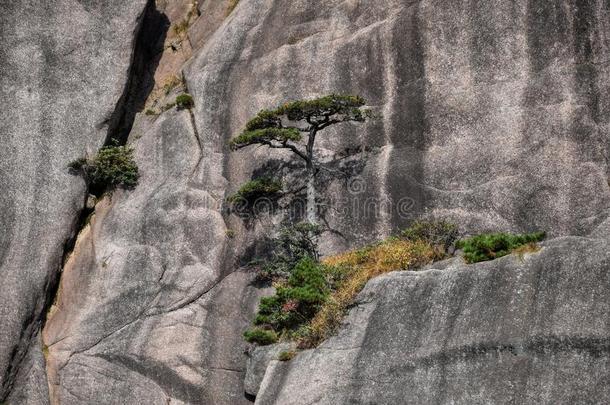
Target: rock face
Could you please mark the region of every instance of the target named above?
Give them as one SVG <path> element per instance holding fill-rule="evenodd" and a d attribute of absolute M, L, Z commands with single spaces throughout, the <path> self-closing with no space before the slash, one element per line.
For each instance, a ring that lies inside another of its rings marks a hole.
<path fill-rule="evenodd" d="M 349 179 L 322 177 L 319 184 L 324 222 L 333 230 L 322 237 L 323 252 L 330 253 L 382 238 L 423 214 L 449 217 L 467 232 L 487 230 L 546 230 L 551 236 L 586 235 L 557 240 L 521 263 L 512 257 L 466 269 L 459 265 L 420 274 L 395 274 L 372 282 L 338 338 L 287 363 L 270 363 L 257 400 L 261 403 L 360 403 L 488 402 L 510 397 L 518 401 L 560 402 L 581 391 L 593 400 L 608 401 L 607 393 L 596 386 L 607 373 L 607 244 L 609 224 L 610 4 L 601 0 L 373 1 L 359 0 L 242 0 L 225 20 L 226 2 L 159 1 L 157 5 L 174 25 L 162 52 L 136 52 L 131 76 L 127 72 L 144 1 L 76 2 L 60 0 L 41 4 L 23 1 L 0 5 L 2 102 L 9 107 L 0 119 L 4 148 L 0 150 L 2 227 L 0 251 L 1 275 L 7 284 L 0 307 L 0 368 L 4 398 L 11 389 L 10 403 L 46 403 L 47 393 L 52 403 L 244 404 L 245 344 L 241 338 L 264 291 L 251 286 L 253 276 L 240 268 L 262 235 L 273 230 L 284 214 L 247 222 L 226 212 L 224 198 L 255 173 L 286 173 L 291 157 L 262 149 L 230 153 L 227 142 L 257 110 L 290 100 L 336 92 L 361 94 L 383 118 L 368 123 L 329 129 L 319 144 L 321 159 L 348 174 Z M 40 348 L 37 332 L 49 289 L 84 202 L 84 184 L 64 171 L 67 162 L 95 150 L 115 134 L 133 144 L 142 177 L 135 191 L 118 191 L 100 201 L 65 265 L 57 298 L 46 323 Z M 155 100 L 146 102 L 160 111 L 183 89 L 194 95 L 193 111 L 169 109 L 158 116 L 138 115 L 151 84 L 153 76 Z M 174 29 L 183 18 L 191 19 L 184 35 Z M 144 24 L 142 31 L 152 36 L 162 24 Z M 174 73 L 181 83 L 173 90 L 164 86 Z M 586 370 L 580 379 L 568 377 L 578 368 Z M 299 185 L 299 166 L 288 183 Z M 172 71 L 192 55 L 181 71 Z"/>
<path fill-rule="evenodd" d="M 329 251 L 379 238 L 423 213 L 453 217 L 467 231 L 488 229 L 521 230 L 546 229 L 551 235 L 586 234 L 607 218 L 610 205 L 608 121 L 609 102 L 608 81 L 608 3 L 600 1 L 489 1 L 482 2 L 409 1 L 338 1 L 334 2 L 296 1 L 289 7 L 278 1 L 243 1 L 186 70 L 189 87 L 198 101 L 195 115 L 203 134 L 225 140 L 240 129 L 244 122 L 261 107 L 270 107 L 287 100 L 335 92 L 361 93 L 384 119 L 361 126 L 346 126 L 330 131 L 321 142 L 321 152 L 326 158 L 350 156 L 365 162 L 346 188 L 336 181 L 325 190 L 326 203 L 332 206 L 325 219 L 341 238 L 328 237 Z M 226 157 L 226 174 L 232 190 L 269 158 L 267 150 L 252 152 L 258 159 L 243 159 L 246 153 Z"/>
<path fill-rule="evenodd" d="M 0 309 L 0 400 L 4 399 L 10 390 L 24 356 L 30 361 L 38 356 L 26 353 L 44 315 L 44 307 L 61 266 L 64 245 L 73 235 L 85 198 L 83 180 L 68 174 L 66 166 L 70 161 L 96 151 L 104 142 L 126 83 L 139 20 L 145 8 L 146 1 L 85 1 L 61 0 L 44 2 L 24 0 L 3 2 L 0 6 L 0 35 L 3 45 L 0 51 L 0 102 L 3 107 L 0 116 L 0 211 L 0 277 L 3 281 Z M 42 380 L 34 392 L 46 389 Z M 19 381 L 16 388 L 26 391 Z"/>
<path fill-rule="evenodd" d="M 492 262 L 468 266 L 459 260 L 444 270 L 394 273 L 372 280 L 359 297 L 356 307 L 351 310 L 339 335 L 328 340 L 316 349 L 303 352 L 290 362 L 272 362 L 265 375 L 256 404 L 421 404 L 434 403 L 475 404 L 504 403 L 537 404 L 601 403 L 610 402 L 610 391 L 604 382 L 609 378 L 610 342 L 608 337 L 610 302 L 610 256 L 608 239 L 566 237 L 545 243 L 541 252 L 520 258 L 514 255 Z"/>

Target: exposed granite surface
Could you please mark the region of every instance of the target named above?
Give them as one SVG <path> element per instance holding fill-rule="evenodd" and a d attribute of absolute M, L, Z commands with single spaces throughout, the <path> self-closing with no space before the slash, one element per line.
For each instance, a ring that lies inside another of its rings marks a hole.
<path fill-rule="evenodd" d="M 544 404 L 607 403 L 610 399 L 610 390 L 605 382 L 610 376 L 610 320 L 610 252 L 608 239 L 566 237 L 544 243 L 542 251 L 520 258 L 515 254 L 495 261 L 467 266 L 460 259 L 444 270 L 392 273 L 371 281 L 359 296 L 357 304 L 350 312 L 339 335 L 323 343 L 319 348 L 302 352 L 289 362 L 272 362 L 266 373 L 256 400 L 257 404 L 464 404 Z"/>
<path fill-rule="evenodd" d="M 137 115 L 128 140 L 134 146 L 142 177 L 135 191 L 120 191 L 100 202 L 65 268 L 56 304 L 43 333 L 52 403 L 246 404 L 243 384 L 247 358 L 241 333 L 248 326 L 259 296 L 268 292 L 251 287 L 252 275 L 238 269 L 257 239 L 274 229 L 277 220 L 245 222 L 226 213 L 223 198 L 264 166 L 272 154 L 263 149 L 229 153 L 227 142 L 257 110 L 292 99 L 343 91 L 363 95 L 383 118 L 360 126 L 348 125 L 333 129 L 321 139 L 319 152 L 325 162 L 341 157 L 340 168 L 352 167 L 349 181 L 324 178 L 320 195 L 330 207 L 323 216 L 333 231 L 323 235 L 323 252 L 334 252 L 382 238 L 422 213 L 449 216 L 467 232 L 486 230 L 546 230 L 550 236 L 583 235 L 549 242 L 544 250 L 521 263 L 513 257 L 469 268 L 458 266 L 417 274 L 395 274 L 371 282 L 340 336 L 288 363 L 271 363 L 257 401 L 261 403 L 362 403 L 494 401 L 504 395 L 515 400 L 564 401 L 575 391 L 606 402 L 608 393 L 596 383 L 607 374 L 607 267 L 609 219 L 610 3 L 600 0 L 569 1 L 527 0 L 446 1 L 302 0 L 241 0 L 232 14 L 225 18 L 226 2 L 198 2 L 199 16 L 188 29 L 189 48 L 161 58 L 156 87 L 192 52 L 192 58 L 178 74 L 196 102 L 192 112 L 171 109 L 158 116 Z M 145 2 L 57 1 L 42 4 L 25 1 L 1 4 L 0 82 L 6 111 L 0 119 L 0 134 L 6 147 L 0 151 L 1 218 L 0 273 L 7 284 L 0 307 L 0 368 L 4 396 L 14 346 L 21 349 L 28 372 L 22 372 L 11 403 L 44 403 L 44 391 L 23 388 L 46 384 L 39 347 L 29 342 L 47 298 L 45 289 L 60 266 L 64 242 L 71 235 L 84 198 L 83 180 L 67 175 L 64 164 L 86 152 L 93 153 L 105 140 L 112 115 L 125 86 L 137 21 Z M 192 8 L 185 1 L 162 5 L 173 24 Z M 288 155 L 278 157 L 266 170 L 281 174 Z M 586 370 L 583 378 L 571 378 L 571 366 Z M 147 82 L 130 81 L 134 92 Z M 299 170 L 287 182 L 298 184 Z M 73 46 L 84 35 L 85 45 Z M 494 388 L 484 393 L 482 382 Z"/>
<path fill-rule="evenodd" d="M 38 333 L 47 298 L 61 265 L 64 245 L 74 234 L 77 221 L 85 200 L 85 186 L 83 180 L 69 174 L 66 165 L 72 160 L 95 152 L 104 142 L 126 84 L 138 25 L 146 4 L 145 0 L 76 1 L 72 0 L 34 1 L 1 1 L 0 8 L 0 102 L 2 109 L 0 116 L 0 274 L 3 284 L 0 305 L 0 401 L 7 395 L 24 357 L 33 358 L 27 353 L 32 337 Z"/>

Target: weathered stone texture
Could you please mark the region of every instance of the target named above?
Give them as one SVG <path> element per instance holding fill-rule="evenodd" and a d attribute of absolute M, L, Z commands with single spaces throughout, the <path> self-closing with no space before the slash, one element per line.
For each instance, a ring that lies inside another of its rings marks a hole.
<path fill-rule="evenodd" d="M 83 180 L 68 173 L 66 165 L 72 160 L 94 152 L 104 143 L 111 118 L 124 89 L 128 74 L 138 20 L 145 7 L 146 0 L 76 1 L 71 0 L 41 1 L 2 1 L 0 5 L 0 102 L 2 109 L 0 120 L 0 277 L 3 283 L 0 304 L 0 399 L 6 395 L 30 344 L 30 340 L 39 327 L 48 291 L 60 267 L 65 242 L 71 237 L 85 198 Z"/>
<path fill-rule="evenodd" d="M 607 377 L 608 261 L 610 73 L 610 4 L 601 0 L 487 0 L 483 1 L 399 0 L 242 0 L 225 20 L 226 2 L 199 1 L 200 16 L 188 30 L 188 53 L 161 54 L 156 89 L 192 51 L 193 57 L 177 75 L 195 99 L 193 113 L 171 109 L 156 117 L 139 115 L 129 137 L 143 177 L 134 191 L 119 191 L 101 202 L 66 266 L 55 308 L 44 330 L 52 403 L 245 404 L 243 383 L 247 358 L 241 334 L 248 326 L 261 292 L 250 285 L 253 276 L 237 268 L 258 238 L 278 225 L 271 221 L 244 222 L 224 211 L 223 199 L 274 156 L 270 171 L 281 173 L 290 156 L 261 149 L 230 153 L 227 142 L 257 110 L 290 100 L 333 92 L 360 93 L 383 118 L 369 123 L 329 129 L 319 144 L 323 161 L 344 158 L 336 167 L 352 167 L 351 180 L 320 180 L 323 202 L 333 205 L 323 216 L 334 232 L 323 235 L 322 248 L 327 254 L 382 238 L 423 213 L 450 217 L 465 231 L 545 229 L 551 237 L 581 235 L 548 243 L 543 251 L 520 262 L 513 257 L 468 268 L 458 265 L 419 274 L 394 274 L 370 283 L 340 336 L 288 363 L 270 362 L 258 401 L 262 403 L 359 403 L 492 402 L 506 397 L 518 401 L 562 402 L 577 392 L 604 403 L 609 393 L 598 382 Z M 5 371 L 14 347 L 36 329 L 23 328 L 43 307 L 46 277 L 59 267 L 63 244 L 83 203 L 83 183 L 65 172 L 65 163 L 99 147 L 125 83 L 136 21 L 144 2 L 20 2 L 0 5 L 2 102 L 8 107 L 0 119 L 0 177 L 1 275 L 7 284 L 0 307 L 0 365 Z M 190 10 L 187 2 L 161 2 L 175 24 Z M 287 184 L 298 185 L 299 171 Z M 174 92 L 154 106 L 162 108 Z"/>
<path fill-rule="evenodd" d="M 610 302 L 610 257 L 608 240 L 568 237 L 546 242 L 541 252 L 527 255 L 521 260 L 516 254 L 495 261 L 468 266 L 459 261 L 444 270 L 394 273 L 372 280 L 360 295 L 356 307 L 351 310 L 339 335 L 328 340 L 316 349 L 303 352 L 290 362 L 273 362 L 267 370 L 256 403 L 261 404 L 426 404 L 430 403 L 475 404 L 543 404 L 606 403 L 610 400 L 610 391 L 605 383 L 610 377 L 610 342 L 608 338 Z"/>

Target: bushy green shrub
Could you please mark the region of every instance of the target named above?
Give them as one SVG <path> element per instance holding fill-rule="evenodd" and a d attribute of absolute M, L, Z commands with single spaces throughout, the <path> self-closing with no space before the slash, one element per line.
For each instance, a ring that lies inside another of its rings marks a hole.
<path fill-rule="evenodd" d="M 133 148 L 126 146 L 121 146 L 115 143 L 113 146 L 106 146 L 102 148 L 94 158 L 89 160 L 82 158 L 71 162 L 68 166 L 72 171 L 83 174 L 92 189 L 99 191 L 111 191 L 117 187 L 132 188 L 136 186 L 139 178 L 138 168 L 133 156 Z"/>
<path fill-rule="evenodd" d="M 275 295 L 261 299 L 258 313 L 254 321 L 255 325 L 265 326 L 272 329 L 279 334 L 296 329 L 313 318 L 328 297 L 329 290 L 322 266 L 311 258 L 305 258 L 297 263 L 285 285 L 278 287 Z"/>
<path fill-rule="evenodd" d="M 477 235 L 469 238 L 458 241 L 456 246 L 463 250 L 466 262 L 473 263 L 491 260 L 507 255 L 516 249 L 529 243 L 534 243 L 543 240 L 545 236 L 545 232 L 537 232 L 533 233 L 519 235 L 503 233 L 494 233 Z"/>
<path fill-rule="evenodd" d="M 246 331 L 243 335 L 246 341 L 250 343 L 256 343 L 260 345 L 267 345 L 272 344 L 277 342 L 278 338 L 277 334 L 273 331 L 259 328 L 253 328 Z"/>
<path fill-rule="evenodd" d="M 254 204 L 258 198 L 268 198 L 272 199 L 277 198 L 282 189 L 282 183 L 269 177 L 262 177 L 250 181 L 241 186 L 237 192 L 227 198 L 228 202 L 235 204 L 240 202 L 244 202 L 250 205 Z"/>
<path fill-rule="evenodd" d="M 194 106 L 194 102 L 193 97 L 189 94 L 185 93 L 177 96 L 175 102 L 176 106 L 180 109 L 190 109 Z"/>
<path fill-rule="evenodd" d="M 433 220 L 429 221 L 423 220 L 415 222 L 407 229 L 402 232 L 402 237 L 411 241 L 422 240 L 429 243 L 434 246 L 440 246 L 446 250 L 455 243 L 459 236 L 458 228 L 455 224 L 442 220 Z"/>
<path fill-rule="evenodd" d="M 278 237 L 269 240 L 267 244 L 269 245 L 269 256 L 264 262 L 258 275 L 260 280 L 269 280 L 285 278 L 289 277 L 291 270 L 295 267 L 298 262 L 307 257 L 317 260 L 319 257 L 316 240 L 321 232 L 321 227 L 305 222 L 294 225 L 283 227 L 280 231 Z"/>

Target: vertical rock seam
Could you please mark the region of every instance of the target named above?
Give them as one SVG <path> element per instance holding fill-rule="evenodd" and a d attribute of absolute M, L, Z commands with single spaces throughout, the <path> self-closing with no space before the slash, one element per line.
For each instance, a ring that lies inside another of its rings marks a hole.
<path fill-rule="evenodd" d="M 143 12 L 139 18 L 134 34 L 136 38 L 128 71 L 128 75 L 123 91 L 110 118 L 106 123 L 108 126 L 107 135 L 104 143 L 105 147 L 117 141 L 119 145 L 125 145 L 133 124 L 136 114 L 143 106 L 154 85 L 154 74 L 163 49 L 163 44 L 169 25 L 167 17 L 156 9 L 155 0 L 149 0 Z M 24 325 L 22 341 L 30 341 L 45 326 L 50 309 L 56 300 L 64 268 L 77 243 L 79 236 L 88 223 L 95 210 L 87 206 L 87 199 L 92 191 L 88 185 L 83 201 L 82 209 L 73 223 L 72 227 L 74 231 L 71 237 L 65 241 L 60 267 L 46 280 L 44 305 L 40 313 Z M 4 397 L 0 398 L 0 404 L 10 398 L 14 382 L 27 351 L 17 348 L 12 355 L 12 369 L 10 369 Z M 29 344 L 21 346 L 28 348 Z"/>

